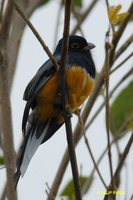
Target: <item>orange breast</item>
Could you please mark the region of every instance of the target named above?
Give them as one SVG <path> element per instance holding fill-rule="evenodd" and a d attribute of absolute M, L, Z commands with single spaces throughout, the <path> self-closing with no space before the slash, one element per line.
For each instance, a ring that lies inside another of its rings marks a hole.
<path fill-rule="evenodd" d="M 91 93 L 94 87 L 94 80 L 87 74 L 86 70 L 80 67 L 77 67 L 76 65 L 66 71 L 66 76 L 68 88 L 69 93 L 68 96 L 70 106 L 72 110 L 72 112 L 76 111 L 77 107 L 78 109 L 86 99 Z"/>
<path fill-rule="evenodd" d="M 37 96 L 37 105 L 36 109 L 37 113 L 39 116 L 40 120 L 43 119 L 41 120 L 46 120 L 52 117 L 56 116 L 55 108 L 54 104 L 57 92 L 58 84 L 58 80 L 57 75 L 53 75 L 48 82 L 44 85 L 40 91 Z"/>
<path fill-rule="evenodd" d="M 66 68 L 66 78 L 68 89 L 68 98 L 71 110 L 71 112 L 75 112 L 77 108 L 79 108 L 81 105 L 85 100 L 91 93 L 93 89 L 94 85 L 94 81 L 87 73 L 83 68 L 77 67 L 76 65 L 67 70 Z M 59 116 L 59 112 L 60 112 L 56 105 L 58 101 L 58 104 L 61 104 L 61 100 L 57 94 L 58 84 L 58 78 L 56 74 L 52 76 L 52 77 L 42 88 L 39 93 L 36 100 L 37 100 L 37 105 L 36 110 L 38 114 L 40 119 L 45 120 L 54 117 Z"/>

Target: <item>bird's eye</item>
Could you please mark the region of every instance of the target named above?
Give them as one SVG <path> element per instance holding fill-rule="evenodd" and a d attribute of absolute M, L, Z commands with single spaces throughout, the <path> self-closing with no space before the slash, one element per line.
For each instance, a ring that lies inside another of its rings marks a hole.
<path fill-rule="evenodd" d="M 71 45 L 72 48 L 74 49 L 78 49 L 80 47 L 79 43 L 75 42 L 74 41 Z"/>

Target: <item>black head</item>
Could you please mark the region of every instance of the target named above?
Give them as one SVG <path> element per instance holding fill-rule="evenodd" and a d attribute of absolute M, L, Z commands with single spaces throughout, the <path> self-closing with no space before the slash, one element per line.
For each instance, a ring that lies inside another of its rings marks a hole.
<path fill-rule="evenodd" d="M 68 51 L 71 52 L 78 52 L 83 53 L 88 52 L 95 47 L 95 45 L 91 43 L 87 43 L 87 42 L 83 37 L 75 35 L 71 35 L 69 38 L 69 42 Z M 54 54 L 59 53 L 61 52 L 63 39 L 60 39 L 56 48 L 55 52 L 56 53 Z"/>
<path fill-rule="evenodd" d="M 90 50 L 94 48 L 95 46 L 95 45 L 91 43 L 87 43 L 87 42 L 83 37 L 75 35 L 70 35 L 72 36 L 69 36 L 68 56 L 68 65 L 69 63 L 74 64 L 76 64 L 80 66 L 85 68 L 92 78 L 95 78 L 95 65 L 93 60 L 92 57 Z M 63 39 L 60 39 L 58 43 L 56 49 L 54 53 L 54 55 L 58 55 L 57 56 L 61 54 Z"/>

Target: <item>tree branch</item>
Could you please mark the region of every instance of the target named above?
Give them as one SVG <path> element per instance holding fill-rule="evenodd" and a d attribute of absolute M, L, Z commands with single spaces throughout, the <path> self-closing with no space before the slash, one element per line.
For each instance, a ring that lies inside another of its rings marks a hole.
<path fill-rule="evenodd" d="M 6 185 L 5 183 L 4 188 L 1 194 L 0 199 L 1 200 L 5 200 L 6 198 L 6 187 L 7 183 Z"/>
<path fill-rule="evenodd" d="M 16 195 L 14 189 L 13 174 L 14 176 L 15 170 L 15 154 L 13 140 L 13 135 L 11 118 L 11 114 L 10 95 L 8 85 L 7 68 L 8 70 L 7 58 L 6 53 L 7 53 L 6 49 L 3 56 L 3 61 L 0 70 L 0 75 L 1 73 L 0 80 L 0 87 L 1 105 L 1 115 L 2 137 L 2 143 L 4 155 L 5 162 L 6 166 L 7 182 L 7 196 L 8 200 L 14 200 L 16 199 Z"/>
<path fill-rule="evenodd" d="M 108 155 L 109 165 L 110 171 L 110 175 L 112 182 L 112 188 L 115 189 L 115 184 L 113 178 L 113 171 L 112 158 L 111 149 L 110 140 L 109 125 L 109 120 L 110 116 L 109 114 L 110 110 L 109 105 L 109 81 L 110 65 L 110 61 L 109 63 L 110 57 L 110 50 L 109 41 L 110 27 L 106 34 L 105 49 L 106 56 L 105 61 L 106 70 L 105 73 L 105 84 L 106 90 L 105 88 L 106 94 L 106 101 L 105 105 L 106 113 L 106 120 L 105 118 L 106 126 L 107 141 L 108 149 Z M 115 200 L 115 195 L 114 198 Z"/>
<path fill-rule="evenodd" d="M 80 19 L 80 21 L 78 21 L 76 25 L 71 32 L 72 35 L 74 35 L 77 31 L 79 27 L 80 25 L 81 27 L 81 25 L 87 17 L 91 12 L 96 4 L 98 3 L 98 0 L 93 0 L 89 6 L 86 10 L 82 15 Z"/>
<path fill-rule="evenodd" d="M 59 75 L 59 87 L 61 94 L 63 109 L 64 109 L 63 114 L 64 115 L 66 131 L 67 139 L 69 154 L 71 165 L 73 177 L 74 186 L 75 196 L 76 199 L 81 200 L 82 198 L 81 194 L 81 190 L 79 178 L 77 163 L 75 152 L 75 148 L 72 131 L 71 118 L 71 114 L 69 110 L 69 105 L 68 98 L 66 90 L 67 86 L 66 84 L 65 71 L 67 59 L 68 46 L 69 42 L 69 28 L 70 22 L 71 4 L 71 0 L 67 0 L 66 2 L 65 0 L 65 12 L 64 25 L 63 40 L 60 65 L 61 66 L 58 73 Z"/>
<path fill-rule="evenodd" d="M 53 47 L 54 49 L 57 43 L 57 39 L 59 28 L 60 20 L 61 16 L 61 12 L 63 5 L 62 4 L 62 0 L 60 0 L 60 4 L 58 9 L 58 13 L 56 21 L 56 26 L 54 32 L 54 42 Z"/>
<path fill-rule="evenodd" d="M 80 124 L 84 139 L 86 145 L 89 153 L 91 157 L 94 167 L 96 170 L 98 174 L 101 181 L 106 189 L 107 189 L 106 183 L 105 182 L 99 170 L 96 162 L 91 149 L 89 142 L 87 138 L 86 134 L 85 130 L 86 131 L 81 117 L 79 112 L 77 110 L 78 119 Z"/>
<path fill-rule="evenodd" d="M 10 37 L 8 39 L 8 59 L 10 68 L 8 70 L 9 81 L 9 85 L 10 89 L 12 88 L 12 84 L 16 68 L 16 63 L 18 55 L 19 49 L 21 42 L 22 37 L 24 30 L 26 24 L 19 14 L 17 12 L 13 12 L 12 23 L 12 28 L 10 33 Z M 20 6 L 25 12 L 28 17 L 30 17 L 34 11 L 36 9 L 40 6 L 44 5 L 44 2 L 41 0 L 29 0 L 31 1 L 23 0 L 24 1 L 18 0 Z"/>
<path fill-rule="evenodd" d="M 117 176 L 118 177 L 123 166 L 125 160 L 128 154 L 130 149 L 133 142 L 133 133 L 132 133 L 126 146 L 120 160 L 114 174 L 113 179 L 116 180 L 117 180 Z M 109 199 L 109 195 L 105 195 L 104 200 L 108 200 Z M 107 192 L 110 190 L 110 186 L 112 183 L 112 179 L 110 183 L 111 184 L 109 184 Z"/>
<path fill-rule="evenodd" d="M 13 6 L 11 2 L 12 1 L 8 1 L 6 5 L 5 11 L 3 16 L 2 19 L 0 30 L 0 44 L 1 42 L 0 51 L 0 75 L 1 73 L 0 80 L 0 86 L 1 112 L 1 122 L 0 120 L 2 132 L 1 130 L 2 137 L 1 135 L 5 162 L 6 166 L 7 184 L 7 189 L 6 187 L 7 193 L 7 199 L 10 200 L 15 200 L 17 199 L 16 194 L 14 190 L 14 186 L 13 177 L 15 170 L 15 154 L 13 140 L 12 122 L 11 117 L 11 112 L 10 95 L 8 81 L 9 81 L 8 76 L 9 63 L 8 62 L 8 53 L 7 42 L 10 34 L 11 22 L 12 24 Z"/>
<path fill-rule="evenodd" d="M 127 61 L 133 56 L 133 52 L 131 52 L 126 58 L 117 65 L 114 69 L 110 71 L 110 75 L 111 74 L 113 73 L 117 70 Z"/>
<path fill-rule="evenodd" d="M 83 37 L 84 37 L 84 34 L 81 27 L 80 19 L 81 17 L 78 13 L 75 8 L 75 4 L 73 2 L 72 4 L 72 12 L 77 22 L 78 29 Z"/>
<path fill-rule="evenodd" d="M 3 17 L 2 18 L 1 30 L 0 31 L 2 35 L 4 35 L 5 38 L 8 38 L 9 34 L 9 32 L 12 20 L 13 10 L 13 6 L 11 1 L 10 0 L 7 4 L 5 12 Z"/>
<path fill-rule="evenodd" d="M 2 16 L 3 18 L 2 14 L 3 16 L 3 11 L 5 0 L 1 0 L 0 9 L 0 27 L 2 22 Z"/>
<path fill-rule="evenodd" d="M 133 41 L 133 33 L 122 45 L 116 52 L 114 57 L 114 61 L 116 61 L 121 54 L 126 50 Z"/>
<path fill-rule="evenodd" d="M 53 63 L 53 64 L 56 68 L 58 71 L 59 67 L 59 66 L 57 62 L 53 56 L 49 49 L 46 45 L 44 41 L 39 34 L 32 24 L 29 20 L 28 18 L 24 13 L 20 7 L 16 2 L 15 0 L 12 0 L 16 10 L 17 10 L 20 15 L 24 20 L 31 30 L 40 43 L 44 50 L 47 54 Z"/>

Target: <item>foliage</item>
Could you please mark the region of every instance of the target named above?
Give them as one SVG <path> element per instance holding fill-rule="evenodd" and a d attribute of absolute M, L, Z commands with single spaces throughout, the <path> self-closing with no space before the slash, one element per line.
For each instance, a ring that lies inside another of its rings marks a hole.
<path fill-rule="evenodd" d="M 111 112 L 110 123 L 110 127 L 112 134 L 116 136 L 116 137 L 124 135 L 124 133 L 128 133 L 127 132 L 132 129 L 133 131 L 133 81 L 131 82 L 130 82 L 128 86 L 121 91 L 119 95 L 118 95 L 114 101 L 111 106 Z"/>
<path fill-rule="evenodd" d="M 5 164 L 4 159 L 1 155 L 0 157 L 0 165 L 4 165 Z"/>
<path fill-rule="evenodd" d="M 45 4 L 51 1 L 49 0 L 43 0 L 44 5 Z"/>
<path fill-rule="evenodd" d="M 126 12 L 120 13 L 120 11 L 122 7 L 121 5 L 116 5 L 118 6 L 112 6 L 110 7 L 108 13 L 109 11 L 109 19 L 111 24 L 113 25 L 117 25 L 121 23 L 125 18 L 128 14 L 128 12 Z"/>
<path fill-rule="evenodd" d="M 69 200 L 74 200 L 74 193 L 73 180 L 70 180 L 66 185 L 61 194 L 61 196 L 65 196 L 69 198 Z M 89 191 L 90 187 L 92 184 L 93 180 L 94 180 L 92 176 L 89 177 L 89 183 L 88 181 L 88 177 L 86 176 L 81 176 L 79 177 L 81 185 L 81 190 L 86 184 L 87 181 L 88 183 L 83 195 L 84 195 Z"/>
<path fill-rule="evenodd" d="M 78 8 L 82 7 L 83 3 L 83 1 L 81 0 L 73 0 L 73 3 L 76 7 L 80 7 Z M 64 5 L 64 0 L 62 0 L 62 4 Z"/>
<path fill-rule="evenodd" d="M 73 1 L 76 6 L 82 7 L 82 0 L 73 0 Z"/>

